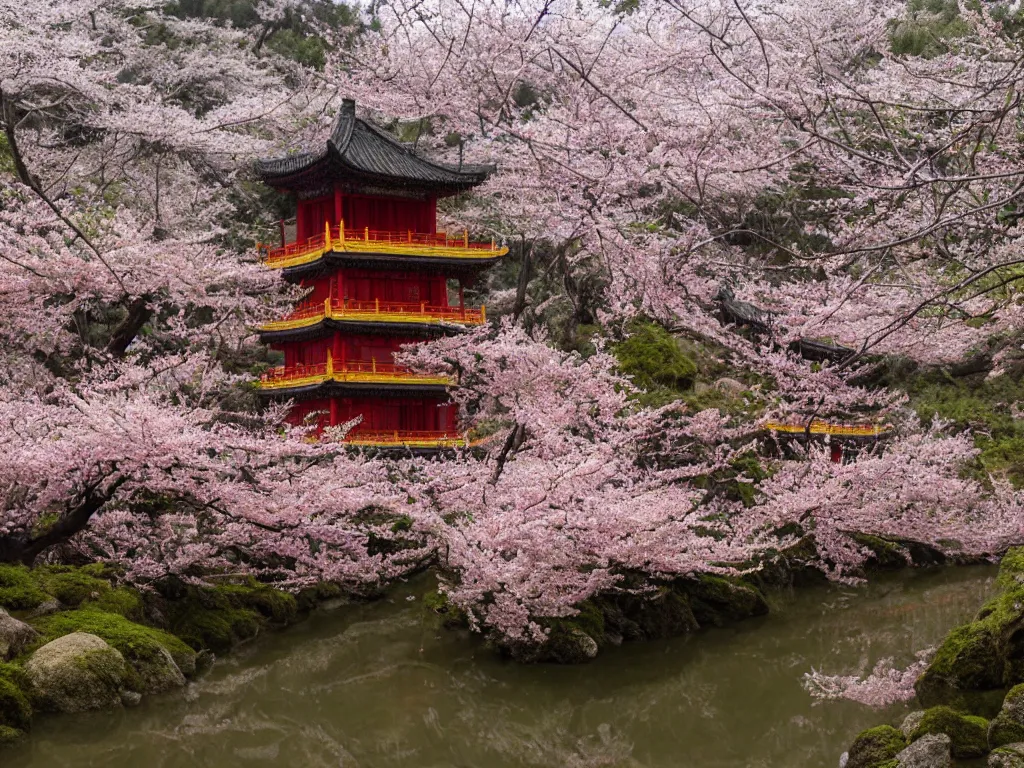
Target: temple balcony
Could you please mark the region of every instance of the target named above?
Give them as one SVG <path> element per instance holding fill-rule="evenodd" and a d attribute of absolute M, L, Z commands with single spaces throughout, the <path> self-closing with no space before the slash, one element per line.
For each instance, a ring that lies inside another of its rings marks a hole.
<path fill-rule="evenodd" d="M 325 233 L 301 241 L 270 249 L 264 246 L 257 246 L 263 260 L 269 268 L 282 269 L 308 264 L 318 260 L 328 253 L 376 254 L 473 260 L 488 260 L 508 253 L 507 247 L 497 245 L 493 239 L 488 242 L 470 241 L 468 232 L 454 238 L 443 232 L 429 234 L 425 233 L 384 231 L 345 228 L 343 224 L 333 227 L 325 224 Z"/>
<path fill-rule="evenodd" d="M 479 309 L 431 306 L 425 303 L 399 303 L 375 301 L 357 301 L 349 299 L 325 299 L 324 302 L 299 307 L 286 318 L 268 323 L 260 328 L 265 332 L 286 331 L 314 326 L 326 320 L 391 323 L 479 325 L 486 323 L 486 310 L 483 306 Z"/>
<path fill-rule="evenodd" d="M 837 423 L 814 420 L 809 425 L 803 424 L 790 424 L 772 421 L 766 422 L 763 427 L 770 431 L 778 433 L 783 436 L 800 437 L 809 434 L 816 437 L 829 436 L 847 438 L 878 438 L 889 435 L 893 428 L 890 424 L 857 424 Z"/>
<path fill-rule="evenodd" d="M 274 368 L 262 374 L 259 385 L 262 390 L 284 390 L 311 387 L 332 382 L 338 383 L 448 386 L 452 382 L 448 377 L 417 373 L 405 367 L 389 363 L 379 363 L 375 361 L 350 361 L 335 363 L 329 353 L 325 363 Z"/>
<path fill-rule="evenodd" d="M 390 448 L 398 448 L 433 449 L 466 447 L 469 443 L 464 436 L 444 432 L 410 431 L 394 430 L 396 431 L 370 431 L 351 433 L 345 436 L 345 443 L 350 445 L 371 447 Z"/>

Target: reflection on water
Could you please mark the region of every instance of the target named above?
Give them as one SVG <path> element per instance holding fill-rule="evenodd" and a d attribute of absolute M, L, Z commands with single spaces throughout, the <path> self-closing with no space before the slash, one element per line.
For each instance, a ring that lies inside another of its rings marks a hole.
<path fill-rule="evenodd" d="M 320 615 L 286 632 L 269 635 L 219 663 L 211 674 L 181 693 L 146 700 L 138 709 L 43 720 L 25 745 L 2 755 L 4 767 L 106 766 L 164 768 L 249 766 L 397 768 L 543 766 L 597 766 L 697 768 L 803 768 L 834 765 L 855 734 L 886 717 L 850 702 L 815 704 L 801 688 L 801 675 L 812 667 L 828 673 L 849 673 L 871 668 L 880 657 L 893 656 L 901 663 L 913 660 L 913 650 L 936 644 L 950 627 L 972 615 L 991 590 L 995 568 L 976 567 L 898 574 L 863 588 L 821 588 L 779 597 L 774 615 L 672 641 L 630 644 L 603 654 L 595 663 L 582 667 L 521 666 L 499 660 L 473 637 L 436 628 L 418 598 L 429 585 L 425 579 L 397 592 L 387 601 Z"/>

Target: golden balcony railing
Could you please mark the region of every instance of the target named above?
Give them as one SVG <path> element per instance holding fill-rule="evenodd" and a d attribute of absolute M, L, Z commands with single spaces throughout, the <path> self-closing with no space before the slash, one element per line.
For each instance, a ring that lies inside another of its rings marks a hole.
<path fill-rule="evenodd" d="M 479 309 L 431 306 L 425 303 L 398 303 L 375 301 L 357 301 L 349 299 L 326 299 L 321 303 L 301 305 L 286 318 L 265 324 L 260 330 L 267 331 L 282 331 L 312 326 L 326 319 L 380 322 L 480 325 L 486 322 L 486 310 L 483 306 Z"/>
<path fill-rule="evenodd" d="M 790 424 L 772 421 L 766 422 L 763 428 L 785 434 L 804 434 L 808 432 L 813 435 L 824 435 L 854 437 L 877 437 L 887 434 L 893 429 L 892 425 L 834 423 L 815 420 L 811 422 L 809 430 L 807 424 Z"/>
<path fill-rule="evenodd" d="M 324 233 L 299 242 L 272 249 L 261 245 L 256 246 L 265 264 L 271 268 L 288 268 L 314 262 L 329 252 L 374 253 L 428 257 L 465 259 L 487 259 L 503 255 L 509 251 L 507 247 L 497 245 L 493 239 L 488 242 L 470 241 L 467 231 L 460 236 L 452 237 L 443 232 L 430 234 L 426 233 L 380 231 L 367 228 L 359 229 L 345 228 L 343 221 L 339 226 L 332 227 L 326 223 Z"/>
<path fill-rule="evenodd" d="M 465 437 L 444 432 L 414 431 L 396 431 L 367 431 L 348 434 L 345 438 L 346 443 L 359 446 L 388 447 L 436 448 L 453 448 L 464 447 L 468 444 Z"/>
<path fill-rule="evenodd" d="M 449 385 L 452 381 L 447 377 L 416 373 L 402 366 L 388 363 L 379 363 L 374 360 L 368 361 L 347 361 L 343 364 L 336 365 L 329 351 L 327 361 L 319 364 L 278 367 L 264 373 L 260 380 L 260 388 L 266 390 L 297 388 L 329 382 L 350 383 Z"/>

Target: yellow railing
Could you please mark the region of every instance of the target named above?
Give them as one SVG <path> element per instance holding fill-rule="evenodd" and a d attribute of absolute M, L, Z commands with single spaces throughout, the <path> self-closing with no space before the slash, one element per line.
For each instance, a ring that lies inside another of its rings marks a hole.
<path fill-rule="evenodd" d="M 786 434 L 805 434 L 809 431 L 812 435 L 824 435 L 858 437 L 876 437 L 887 433 L 893 429 L 892 425 L 854 424 L 845 424 L 820 421 L 812 421 L 809 428 L 804 424 L 790 424 L 771 421 L 765 423 L 764 427 L 769 430 Z"/>
<path fill-rule="evenodd" d="M 483 306 L 478 310 L 447 307 L 433 307 L 424 303 L 393 303 L 376 301 L 333 300 L 325 299 L 323 303 L 301 306 L 286 318 L 268 323 L 261 327 L 265 331 L 282 331 L 313 326 L 324 320 L 361 320 L 377 322 L 424 323 L 436 324 L 449 323 L 469 325 L 480 325 L 486 322 L 486 310 Z"/>
<path fill-rule="evenodd" d="M 324 234 L 278 248 L 270 249 L 257 246 L 266 265 L 271 268 L 288 268 L 314 262 L 329 252 L 378 253 L 385 254 L 467 259 L 487 259 L 506 254 L 509 248 L 497 245 L 493 239 L 489 242 L 470 242 L 467 231 L 460 237 L 451 238 L 445 233 L 427 234 L 408 231 L 404 233 L 362 229 L 345 229 L 344 222 L 333 228 L 326 223 Z"/>
<path fill-rule="evenodd" d="M 272 369 L 261 376 L 260 388 L 269 390 L 294 388 L 324 383 L 331 381 L 345 383 L 380 383 L 403 384 L 448 385 L 452 382 L 447 377 L 416 373 L 404 367 L 391 364 L 360 361 L 348 361 L 342 366 L 335 366 L 330 352 L 328 351 L 327 361 L 321 364 L 280 367 Z"/>
<path fill-rule="evenodd" d="M 453 448 L 464 447 L 468 444 L 464 437 L 441 432 L 397 431 L 371 431 L 347 434 L 345 443 L 360 446 L 393 447 L 434 448 Z"/>

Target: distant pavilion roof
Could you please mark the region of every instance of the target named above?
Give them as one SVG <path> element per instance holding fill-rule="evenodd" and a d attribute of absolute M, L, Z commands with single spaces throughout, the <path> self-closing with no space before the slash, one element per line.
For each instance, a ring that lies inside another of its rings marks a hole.
<path fill-rule="evenodd" d="M 457 167 L 428 160 L 378 127 L 356 117 L 354 100 L 345 99 L 325 146 L 317 152 L 305 152 L 258 161 L 257 172 L 268 185 L 284 189 L 299 190 L 334 180 L 349 180 L 357 184 L 375 184 L 418 188 L 442 195 L 456 194 L 482 182 L 493 168 L 479 165 Z"/>

